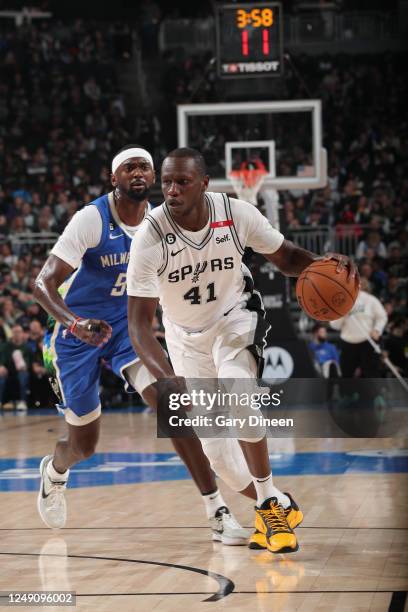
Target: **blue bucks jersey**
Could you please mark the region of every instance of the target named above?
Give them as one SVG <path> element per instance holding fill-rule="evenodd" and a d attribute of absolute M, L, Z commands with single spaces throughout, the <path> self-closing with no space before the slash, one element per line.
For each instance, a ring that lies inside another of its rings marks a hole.
<path fill-rule="evenodd" d="M 100 243 L 96 247 L 87 249 L 80 266 L 67 280 L 60 288 L 59 292 L 70 309 L 83 318 L 93 318 L 105 320 L 111 325 L 127 317 L 126 277 L 131 239 L 115 221 L 111 213 L 108 195 L 104 195 L 90 203 L 97 207 L 102 219 L 102 233 Z"/>
<path fill-rule="evenodd" d="M 126 368 L 138 359 L 129 339 L 127 325 L 127 304 L 126 279 L 131 239 L 115 221 L 111 213 L 108 195 L 104 195 L 91 203 L 97 207 L 102 219 L 102 232 L 100 242 L 96 247 L 87 249 L 84 255 L 80 266 L 64 283 L 58 291 L 73 312 L 83 318 L 94 318 L 107 321 L 112 327 L 112 335 L 109 341 L 99 348 L 85 343 L 66 331 L 62 325 L 49 317 L 48 330 L 44 337 L 43 353 L 45 366 L 50 376 L 50 380 L 54 390 L 60 397 L 59 411 L 64 412 L 68 407 L 71 420 L 75 416 L 80 418 L 95 411 L 95 419 L 100 409 L 99 384 L 102 358 L 110 367 L 115 374 L 123 378 L 128 386 L 125 374 Z"/>

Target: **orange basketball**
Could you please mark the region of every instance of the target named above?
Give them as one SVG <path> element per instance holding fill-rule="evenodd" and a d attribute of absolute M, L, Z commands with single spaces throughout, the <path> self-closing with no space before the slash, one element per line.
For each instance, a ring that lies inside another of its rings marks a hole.
<path fill-rule="evenodd" d="M 296 286 L 296 294 L 300 307 L 312 318 L 321 321 L 329 321 L 338 319 L 346 314 L 350 311 L 354 304 L 358 294 L 358 289 L 354 280 L 347 281 L 348 270 L 346 269 L 338 273 L 336 271 L 338 262 L 334 260 L 319 260 L 314 262 L 305 269 L 298 278 Z"/>

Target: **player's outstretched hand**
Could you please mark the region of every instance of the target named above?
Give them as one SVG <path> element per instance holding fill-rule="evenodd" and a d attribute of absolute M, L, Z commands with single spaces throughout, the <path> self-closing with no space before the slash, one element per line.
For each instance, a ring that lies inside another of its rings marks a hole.
<path fill-rule="evenodd" d="M 111 338 L 112 332 L 111 326 L 106 322 L 102 320 L 92 319 L 80 319 L 77 323 L 73 332 L 74 335 L 85 343 L 95 346 L 101 346 L 107 342 Z"/>
<path fill-rule="evenodd" d="M 360 286 L 360 279 L 358 269 L 355 263 L 348 256 L 337 253 L 328 252 L 324 257 L 325 260 L 334 260 L 338 262 L 338 265 L 336 271 L 340 272 L 348 267 L 348 280 L 355 280 L 356 286 Z"/>

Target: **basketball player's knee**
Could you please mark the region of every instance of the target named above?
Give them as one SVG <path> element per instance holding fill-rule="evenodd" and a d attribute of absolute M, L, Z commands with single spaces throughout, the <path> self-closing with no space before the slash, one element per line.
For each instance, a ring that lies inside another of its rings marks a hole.
<path fill-rule="evenodd" d="M 90 440 L 83 441 L 81 445 L 81 449 L 82 457 L 85 459 L 91 457 L 95 453 L 97 445 L 97 439 L 88 439 Z"/>
<path fill-rule="evenodd" d="M 240 431 L 236 432 L 239 439 L 245 442 L 258 442 L 264 438 L 266 432 L 265 428 L 258 419 L 262 416 L 259 406 L 259 396 L 268 390 L 259 387 L 256 376 L 257 374 L 257 364 L 255 359 L 251 352 L 247 349 L 243 349 L 231 360 L 227 360 L 220 365 L 219 371 L 219 375 L 223 380 L 224 387 L 230 393 L 232 398 L 236 396 L 244 398 L 250 398 L 250 403 L 238 401 L 233 401 L 229 406 L 229 413 L 232 418 L 241 422 Z M 257 404 L 252 405 L 253 402 L 257 402 Z M 254 417 L 259 417 L 255 421 Z"/>
<path fill-rule="evenodd" d="M 218 367 L 218 377 L 224 379 L 256 379 L 258 366 L 254 357 L 248 349 L 242 349 L 233 358 L 220 363 Z"/>
<path fill-rule="evenodd" d="M 215 439 L 213 440 L 201 440 L 204 451 L 210 463 L 211 467 L 217 476 L 234 491 L 242 491 L 249 485 L 252 480 L 243 454 L 237 439 Z"/>
<path fill-rule="evenodd" d="M 99 437 L 98 431 L 90 431 L 86 435 L 82 434 L 76 435 L 71 435 L 69 440 L 72 453 L 80 460 L 83 460 L 90 457 L 95 453 Z"/>
<path fill-rule="evenodd" d="M 154 386 L 157 381 L 145 366 L 138 361 L 125 369 L 124 374 L 127 381 L 138 393 L 142 395 L 143 399 L 147 402 L 150 407 L 156 408 L 157 398 L 157 394 Z"/>
<path fill-rule="evenodd" d="M 92 456 L 95 452 L 97 444 L 97 440 L 91 439 L 80 439 L 70 443 L 72 453 L 79 459 L 77 460 L 83 460 L 88 458 Z"/>

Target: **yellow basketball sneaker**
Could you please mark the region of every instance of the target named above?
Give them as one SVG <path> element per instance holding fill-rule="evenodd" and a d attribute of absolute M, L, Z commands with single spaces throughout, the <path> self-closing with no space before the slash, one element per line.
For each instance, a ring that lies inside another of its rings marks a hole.
<path fill-rule="evenodd" d="M 288 523 L 287 517 L 290 513 L 291 507 L 285 510 L 278 502 L 276 498 L 272 497 L 264 502 L 260 508 L 255 508 L 255 530 L 250 539 L 249 548 L 254 549 L 266 549 L 274 553 L 284 553 L 295 552 L 299 548 L 296 537 L 292 529 Z M 297 510 L 292 507 L 292 511 L 301 513 L 296 505 Z M 296 520 L 301 520 L 299 515 L 293 515 Z M 293 501 L 291 498 L 291 505 Z"/>
<path fill-rule="evenodd" d="M 290 500 L 290 506 L 284 510 L 287 520 L 289 525 L 292 530 L 299 526 L 303 520 L 303 514 L 295 501 L 292 497 L 288 492 L 283 492 Z"/>
<path fill-rule="evenodd" d="M 249 539 L 249 543 L 248 547 L 253 550 L 265 550 L 266 548 L 266 535 L 257 530 L 255 530 L 251 535 Z"/>
<path fill-rule="evenodd" d="M 290 500 L 290 506 L 284 510 L 285 515 L 290 528 L 293 530 L 300 525 L 303 520 L 303 514 L 302 512 L 293 498 L 288 492 L 283 493 L 288 496 Z M 265 534 L 257 530 L 255 530 L 250 537 L 249 542 L 249 548 L 255 550 L 263 550 L 267 548 L 266 543 L 266 538 Z"/>

